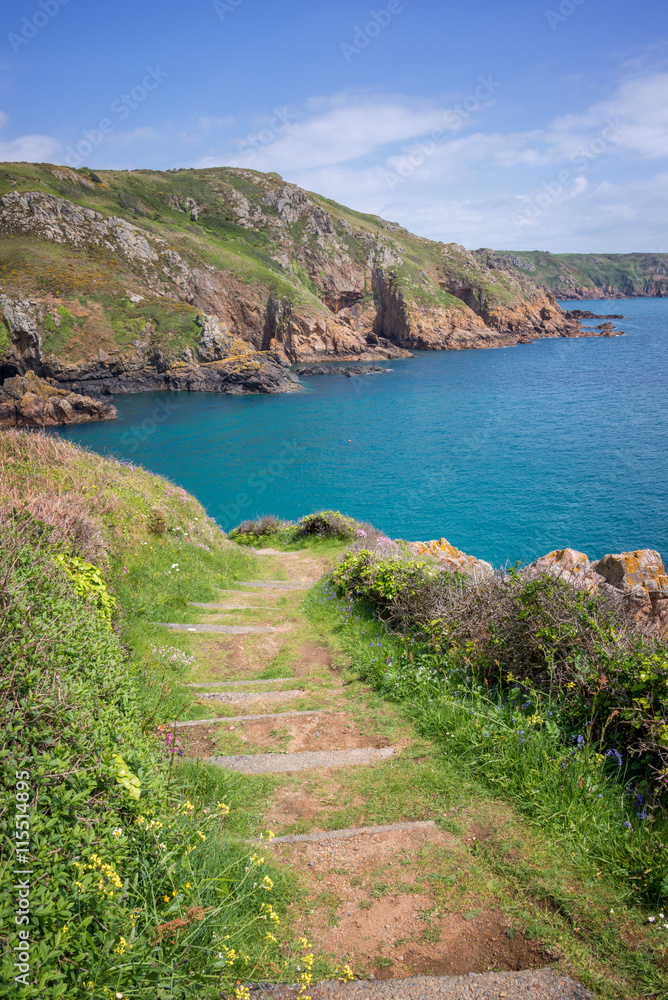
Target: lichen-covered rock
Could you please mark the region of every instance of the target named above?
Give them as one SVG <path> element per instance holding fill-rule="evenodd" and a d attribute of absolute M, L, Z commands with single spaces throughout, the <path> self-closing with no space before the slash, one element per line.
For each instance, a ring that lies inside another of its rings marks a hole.
<path fill-rule="evenodd" d="M 23 427 L 41 427 L 80 423 L 115 418 L 116 410 L 112 405 L 75 393 L 59 389 L 29 371 L 24 375 L 7 379 L 0 387 L 0 429 Z"/>
<path fill-rule="evenodd" d="M 477 579 L 484 579 L 494 576 L 495 571 L 492 565 L 485 561 L 466 554 L 449 543 L 445 538 L 425 542 L 419 542 L 411 543 L 409 547 L 418 555 L 426 555 L 437 560 L 441 564 L 442 568 L 451 572 L 459 572 Z"/>
<path fill-rule="evenodd" d="M 668 578 L 661 557 L 657 551 L 648 549 L 616 554 L 608 554 L 592 565 L 593 570 L 603 578 L 608 584 L 639 602 L 651 601 L 652 595 L 668 597 Z"/>
<path fill-rule="evenodd" d="M 548 574 L 583 589 L 594 592 L 604 582 L 604 578 L 593 569 L 590 561 L 586 554 L 569 548 L 555 550 L 540 558 L 525 568 L 524 573 L 528 575 Z"/>

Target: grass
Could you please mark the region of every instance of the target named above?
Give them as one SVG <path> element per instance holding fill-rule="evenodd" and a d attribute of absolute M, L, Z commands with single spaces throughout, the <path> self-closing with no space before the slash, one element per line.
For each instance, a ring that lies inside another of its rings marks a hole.
<path fill-rule="evenodd" d="M 0 435 L 0 572 L 3 577 L 0 694 L 3 713 L 2 770 L 5 817 L 14 822 L 15 771 L 28 770 L 32 881 L 30 932 L 33 958 L 29 972 L 14 992 L 18 999 L 74 1000 L 120 994 L 140 998 L 217 997 L 240 980 L 297 980 L 305 951 L 281 919 L 295 898 L 296 880 L 240 839 L 259 832 L 270 784 L 266 778 L 236 775 L 173 758 L 159 724 L 168 724 L 183 705 L 181 682 L 189 667 L 190 641 L 187 635 L 168 636 L 154 621 L 160 616 L 189 615 L 191 599 L 209 600 L 240 577 L 262 574 L 251 556 L 225 541 L 194 498 L 161 478 L 42 435 L 7 432 Z M 113 632 L 99 610 L 98 591 L 76 592 L 52 558 L 58 552 L 96 562 L 119 609 Z M 1 894 L 3 970 L 7 982 L 13 977 L 15 891 L 6 882 Z M 132 797 L 118 776 L 129 772 L 138 783 L 139 799 Z M 15 843 L 5 833 L 1 842 L 3 863 L 8 862 Z M 313 971 L 321 977 L 332 970 L 318 958 Z"/>
<path fill-rule="evenodd" d="M 616 774 L 596 773 L 596 789 L 585 795 L 579 785 L 581 777 L 594 774 L 584 755 L 574 755 L 562 789 L 549 775 L 536 744 L 528 757 L 518 752 L 516 737 L 511 750 L 483 738 L 482 701 L 461 692 L 422 690 L 414 679 L 398 688 L 395 669 L 390 683 L 387 677 L 387 661 L 398 661 L 403 645 L 361 608 L 340 601 L 323 588 L 309 599 L 307 614 L 327 629 L 356 676 L 370 681 L 378 690 L 369 700 L 382 699 L 396 726 L 410 722 L 420 735 L 391 765 L 357 770 L 346 775 L 346 805 L 332 803 L 318 818 L 324 828 L 386 823 L 401 819 L 436 819 L 439 826 L 467 845 L 465 854 L 449 851 L 420 865 L 431 875 L 430 884 L 445 906 L 473 914 L 482 905 L 499 908 L 529 935 L 540 937 L 548 946 L 560 950 L 576 975 L 600 997 L 661 996 L 668 987 L 668 952 L 663 931 L 647 921 L 660 907 L 645 902 L 633 882 L 619 880 L 630 868 L 623 823 L 628 805 Z M 307 786 L 313 795 L 325 796 L 314 775 Z M 486 718 L 499 716 L 495 706 L 487 706 Z M 568 747 L 558 758 L 571 755 Z"/>

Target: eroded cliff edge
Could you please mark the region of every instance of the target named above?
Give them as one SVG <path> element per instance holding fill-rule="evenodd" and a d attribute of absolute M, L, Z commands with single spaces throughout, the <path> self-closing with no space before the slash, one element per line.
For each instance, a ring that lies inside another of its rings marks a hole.
<path fill-rule="evenodd" d="M 373 361 L 407 357 L 412 350 L 499 347 L 540 338 L 599 335 L 566 316 L 551 296 L 501 254 L 424 240 L 381 218 L 358 213 L 283 181 L 278 175 L 231 168 L 162 172 L 73 170 L 46 164 L 0 164 L 0 304 L 4 321 L 0 337 L 0 377 L 6 378 L 32 371 L 67 390 L 96 396 L 153 389 L 191 389 L 225 392 L 286 392 L 300 388 L 291 363 L 345 360 Z"/>

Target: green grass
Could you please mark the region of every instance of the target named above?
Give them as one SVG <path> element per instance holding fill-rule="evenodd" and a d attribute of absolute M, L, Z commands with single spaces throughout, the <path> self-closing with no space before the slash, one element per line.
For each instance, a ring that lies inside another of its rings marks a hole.
<path fill-rule="evenodd" d="M 515 732 L 511 745 L 483 738 L 484 727 L 502 715 L 506 724 L 514 709 L 486 705 L 481 695 L 422 687 L 414 675 L 398 683 L 398 665 L 404 646 L 359 606 L 350 607 L 322 587 L 311 596 L 306 613 L 323 625 L 350 662 L 353 673 L 375 686 L 391 713 L 411 722 L 422 736 L 388 766 L 380 765 L 346 775 L 346 804 L 332 802 L 318 822 L 325 828 L 392 822 L 398 819 L 436 819 L 441 828 L 467 840 L 470 859 L 462 882 L 457 870 L 463 868 L 455 853 L 449 861 L 423 865 L 435 878 L 431 886 L 443 893 L 444 905 L 453 906 L 453 890 L 459 895 L 459 905 L 472 912 L 482 904 L 498 906 L 530 935 L 563 952 L 575 974 L 602 998 L 663 994 L 668 987 L 668 952 L 661 931 L 647 921 L 660 910 L 656 902 L 648 904 L 630 876 L 637 866 L 623 824 L 630 808 L 617 774 L 610 775 L 582 751 L 574 756 L 564 776 L 559 763 L 572 749 L 535 741 L 529 753 L 522 752 Z M 647 862 L 647 842 L 638 840 L 638 861 Z M 315 795 L 318 779 L 313 776 L 309 784 Z M 557 769 L 548 757 L 557 756 Z"/>
<path fill-rule="evenodd" d="M 31 970 L 13 992 L 19 1000 L 78 1000 L 120 993 L 136 999 L 214 997 L 240 980 L 296 980 L 303 950 L 282 918 L 295 898 L 295 879 L 240 839 L 261 833 L 264 804 L 273 784 L 263 777 L 243 776 L 172 757 L 167 739 L 168 724 L 183 707 L 182 681 L 189 668 L 190 644 L 188 635 L 168 635 L 153 622 L 160 616 L 190 615 L 189 600 L 217 597 L 217 588 L 263 569 L 223 538 L 194 499 L 165 480 L 42 435 L 0 434 L 1 498 L 5 503 L 0 541 L 0 566 L 5 583 L 0 661 L 0 706 L 3 712 L 3 739 L 0 751 L 3 790 L 14 802 L 15 772 L 29 771 L 28 805 L 31 830 Z M 119 608 L 113 632 L 100 613 L 95 590 L 76 591 L 52 558 L 57 553 L 78 554 L 101 565 Z M 16 898 L 7 881 L 0 892 L 4 981 L 12 979 Z M 140 789 L 134 799 L 116 761 L 119 755 Z M 6 827 L 2 839 L 2 862 L 7 863 L 15 844 Z M 332 970 L 318 958 L 313 971 L 321 978 Z M 275 909 L 277 924 L 269 917 L 268 902 Z"/>

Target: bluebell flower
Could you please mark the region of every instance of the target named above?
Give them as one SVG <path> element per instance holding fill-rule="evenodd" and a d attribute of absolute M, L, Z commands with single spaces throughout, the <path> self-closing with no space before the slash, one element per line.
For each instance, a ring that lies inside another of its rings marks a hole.
<path fill-rule="evenodd" d="M 634 829 L 633 828 L 630 822 L 628 820 L 623 823 L 624 827 L 632 831 Z"/>

